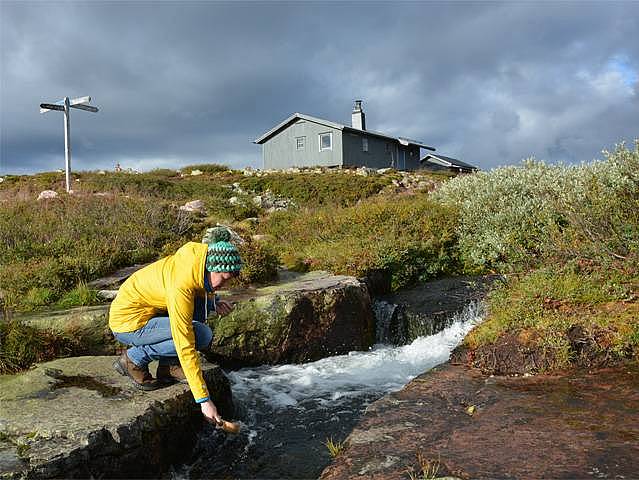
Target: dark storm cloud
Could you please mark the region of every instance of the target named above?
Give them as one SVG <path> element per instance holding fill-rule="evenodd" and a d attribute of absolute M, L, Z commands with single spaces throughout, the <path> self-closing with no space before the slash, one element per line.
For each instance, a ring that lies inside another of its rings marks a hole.
<path fill-rule="evenodd" d="M 237 166 L 260 166 L 261 151 L 251 141 L 295 111 L 348 124 L 353 98 L 364 98 L 369 128 L 418 139 L 436 147 L 441 153 L 486 167 L 517 162 L 531 155 L 551 161 L 582 161 L 598 157 L 601 149 L 638 136 L 639 3 L 359 3 L 67 2 L 0 2 L 1 74 L 0 173 L 56 169 L 63 165 L 62 116 L 58 111 L 39 115 L 38 103 L 91 94 L 102 110 L 97 114 L 73 110 L 71 123 L 74 167 L 80 169 L 111 168 L 117 161 L 134 168 L 175 167 L 194 162 L 219 162 Z"/>

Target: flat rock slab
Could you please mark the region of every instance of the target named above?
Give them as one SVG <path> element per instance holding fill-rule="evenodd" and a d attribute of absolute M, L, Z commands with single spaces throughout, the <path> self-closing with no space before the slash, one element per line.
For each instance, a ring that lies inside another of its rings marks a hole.
<path fill-rule="evenodd" d="M 197 430 L 202 426 L 203 418 L 187 385 L 177 384 L 149 392 L 143 392 L 135 388 L 127 377 L 120 376 L 112 369 L 113 356 L 65 358 L 41 364 L 26 373 L 0 377 L 0 478 L 105 477 L 156 477 L 173 462 L 179 461 L 195 440 Z M 219 367 L 209 363 L 203 363 L 203 372 L 213 398 L 223 415 L 232 416 L 233 407 L 229 382 Z"/>
<path fill-rule="evenodd" d="M 445 364 L 418 377 L 399 392 L 388 395 L 370 405 L 361 421 L 348 438 L 346 450 L 323 472 L 321 479 L 391 479 L 422 478 L 424 465 L 437 466 L 437 473 L 423 478 L 451 476 L 466 479 L 532 479 L 637 478 L 639 470 L 639 366 L 635 365 L 554 376 L 508 377 L 486 377 L 463 366 Z"/>
<path fill-rule="evenodd" d="M 15 319 L 40 330 L 45 330 L 60 336 L 64 336 L 75 339 L 79 347 L 73 352 L 77 355 L 113 355 L 121 346 L 114 339 L 111 331 L 108 326 L 108 318 L 110 305 L 98 305 L 96 306 L 85 306 L 62 310 L 56 310 L 16 315 Z"/>
<path fill-rule="evenodd" d="M 98 279 L 92 281 L 87 284 L 90 288 L 100 290 L 116 288 L 117 289 L 127 279 L 134 273 L 149 264 L 138 264 L 123 268 L 115 272 L 108 276 Z"/>

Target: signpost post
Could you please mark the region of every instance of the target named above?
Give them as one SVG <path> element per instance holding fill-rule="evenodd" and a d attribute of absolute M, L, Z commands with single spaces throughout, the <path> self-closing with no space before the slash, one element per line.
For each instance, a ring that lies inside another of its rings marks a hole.
<path fill-rule="evenodd" d="M 64 112 L 65 155 L 66 189 L 68 193 L 71 189 L 70 179 L 71 159 L 70 128 L 70 118 L 69 114 L 70 108 L 74 108 L 84 110 L 95 113 L 98 112 L 98 108 L 90 105 L 91 98 L 89 95 L 71 100 L 67 96 L 61 101 L 54 104 L 46 103 L 40 104 L 40 113 L 45 113 L 54 110 Z"/>

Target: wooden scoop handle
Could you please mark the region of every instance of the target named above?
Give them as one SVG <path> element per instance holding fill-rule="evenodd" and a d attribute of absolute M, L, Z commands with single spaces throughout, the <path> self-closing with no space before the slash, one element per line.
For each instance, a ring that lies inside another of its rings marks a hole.
<path fill-rule="evenodd" d="M 221 429 L 228 433 L 236 434 L 239 433 L 240 429 L 240 424 L 224 420 L 220 420 L 222 421 L 216 422 L 216 428 Z"/>

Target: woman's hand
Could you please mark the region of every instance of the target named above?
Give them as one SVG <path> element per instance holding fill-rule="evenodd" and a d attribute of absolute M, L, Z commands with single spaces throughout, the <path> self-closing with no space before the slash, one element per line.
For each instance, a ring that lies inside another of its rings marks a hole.
<path fill-rule="evenodd" d="M 228 302 L 223 300 L 220 300 L 216 302 L 216 313 L 220 315 L 220 316 L 224 316 L 230 313 L 234 308 L 232 304 Z"/>
<path fill-rule="evenodd" d="M 218 425 L 222 420 L 218 412 L 216 407 L 212 401 L 213 400 L 208 400 L 208 401 L 201 403 L 201 410 L 206 420 L 213 424 Z"/>

